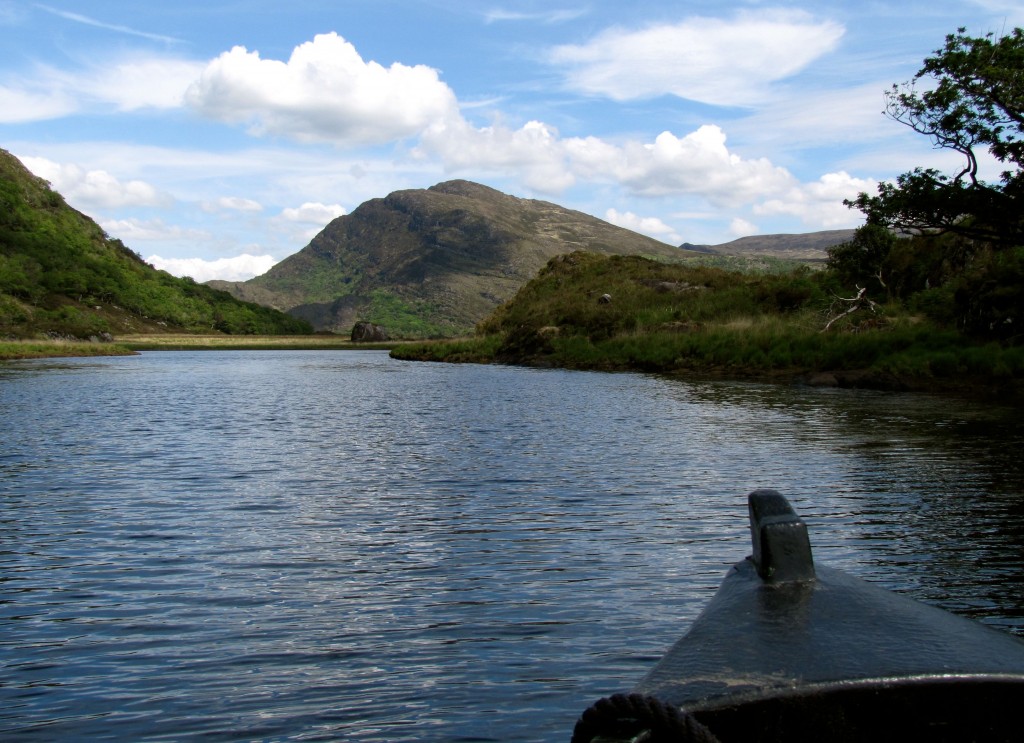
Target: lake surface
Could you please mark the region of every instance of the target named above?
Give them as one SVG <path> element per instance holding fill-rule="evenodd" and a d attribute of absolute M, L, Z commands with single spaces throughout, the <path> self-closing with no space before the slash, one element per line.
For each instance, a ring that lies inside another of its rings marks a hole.
<path fill-rule="evenodd" d="M 160 740 L 567 741 L 578 713 L 600 696 L 629 689 L 682 633 L 712 595 L 729 565 L 749 554 L 745 495 L 760 486 L 785 493 L 809 525 L 817 560 L 1016 634 L 1024 634 L 1024 439 L 1020 410 L 905 394 L 681 381 L 650 376 L 399 362 L 380 352 L 162 352 L 122 358 L 0 363 L 0 738 L 11 740 Z"/>

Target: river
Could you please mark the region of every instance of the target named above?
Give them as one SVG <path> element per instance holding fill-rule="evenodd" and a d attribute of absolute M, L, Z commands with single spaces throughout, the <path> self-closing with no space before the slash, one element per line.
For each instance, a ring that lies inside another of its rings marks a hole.
<path fill-rule="evenodd" d="M 566 741 L 579 712 L 600 696 L 629 689 L 699 613 L 730 565 L 749 553 L 745 495 L 759 486 L 780 489 L 808 522 L 817 560 L 1015 634 L 1024 634 L 1024 432 L 1019 409 L 910 394 L 677 380 L 653 376 L 395 361 L 382 352 L 209 352 L 152 352 L 130 357 L 0 363 L 0 738 L 16 740 L 145 740 Z"/>

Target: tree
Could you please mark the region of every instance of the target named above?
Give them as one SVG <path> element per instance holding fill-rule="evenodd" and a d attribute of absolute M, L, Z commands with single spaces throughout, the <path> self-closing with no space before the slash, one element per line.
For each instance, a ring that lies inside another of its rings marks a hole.
<path fill-rule="evenodd" d="M 988 242 L 998 249 L 1024 243 L 1024 172 L 1024 32 L 1020 27 L 1001 37 L 990 34 L 973 39 L 962 29 L 946 37 L 946 45 L 926 60 L 912 81 L 896 86 L 886 93 L 886 115 L 931 139 L 936 147 L 956 151 L 965 158 L 961 170 L 952 177 L 933 169 L 918 168 L 899 176 L 896 183 L 880 183 L 876 197 L 863 193 L 846 204 L 864 211 L 868 223 L 913 233 L 947 231 Z M 997 183 L 987 183 L 979 178 L 978 154 L 984 149 L 1006 167 Z"/>
<path fill-rule="evenodd" d="M 865 288 L 875 290 L 886 287 L 887 278 L 883 274 L 883 265 L 896 242 L 897 238 L 892 231 L 877 224 L 869 223 L 857 229 L 852 240 L 832 248 L 828 252 L 828 266 L 843 285 L 850 286 L 864 284 Z"/>

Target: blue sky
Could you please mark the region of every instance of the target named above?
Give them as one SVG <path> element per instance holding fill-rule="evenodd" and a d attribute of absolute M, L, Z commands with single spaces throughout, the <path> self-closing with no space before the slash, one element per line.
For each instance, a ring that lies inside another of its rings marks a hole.
<path fill-rule="evenodd" d="M 0 1 L 0 144 L 53 184 L 75 206 L 156 266 L 201 280 L 250 278 L 300 249 L 332 218 L 350 212 L 365 200 L 454 178 L 472 179 L 518 196 L 552 201 L 673 243 L 723 243 L 744 235 L 845 228 L 861 222 L 841 201 L 918 165 L 956 170 L 957 160 L 881 114 L 885 89 L 909 79 L 957 26 L 977 35 L 1024 26 L 1024 4 L 1017 0 L 788 1 L 667 0 L 599 1 L 314 0 L 178 0 L 172 3 Z"/>

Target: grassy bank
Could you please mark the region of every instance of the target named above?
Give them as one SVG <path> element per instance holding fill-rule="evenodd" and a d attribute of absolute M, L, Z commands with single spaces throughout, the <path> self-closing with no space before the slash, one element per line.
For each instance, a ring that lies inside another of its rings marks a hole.
<path fill-rule="evenodd" d="M 81 341 L 49 340 L 45 341 L 22 340 L 0 341 L 0 360 L 41 358 L 80 357 L 130 355 L 135 352 L 126 345 L 118 343 L 96 343 Z"/>
<path fill-rule="evenodd" d="M 396 342 L 370 343 L 354 343 L 346 336 L 321 334 L 315 335 L 220 335 L 160 334 L 121 335 L 118 341 L 137 351 L 176 350 L 317 350 L 390 349 L 396 346 Z"/>
<path fill-rule="evenodd" d="M 17 340 L 0 342 L 0 360 L 16 359 L 129 355 L 141 351 L 206 350 L 388 350 L 396 347 L 397 343 L 353 343 L 347 337 L 324 335 L 296 336 L 246 336 L 222 335 L 155 334 L 123 335 L 112 343 L 60 340 Z"/>
<path fill-rule="evenodd" d="M 972 339 L 898 302 L 866 306 L 844 315 L 851 305 L 820 275 L 802 269 L 780 274 L 752 275 L 706 267 L 680 267 L 627 258 L 607 258 L 576 254 L 552 261 L 539 276 L 479 326 L 477 337 L 463 341 L 410 344 L 391 351 L 395 358 L 441 361 L 495 362 L 583 369 L 631 370 L 751 379 L 802 380 L 817 384 L 905 389 L 967 390 L 1016 395 L 1024 374 L 1024 347 Z"/>

